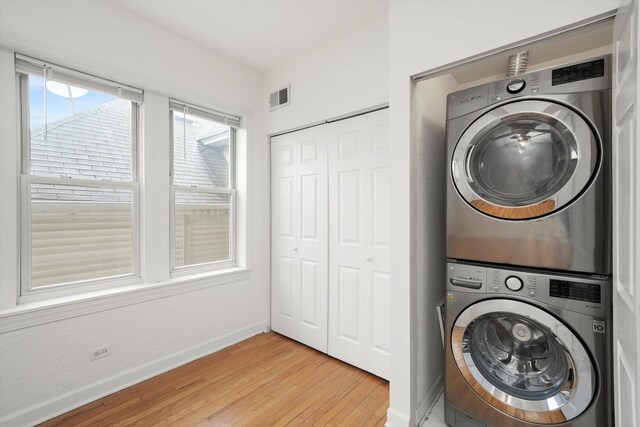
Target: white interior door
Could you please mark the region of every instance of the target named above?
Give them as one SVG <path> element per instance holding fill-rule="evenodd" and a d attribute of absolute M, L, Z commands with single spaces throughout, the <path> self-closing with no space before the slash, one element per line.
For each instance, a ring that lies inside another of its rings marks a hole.
<path fill-rule="evenodd" d="M 638 244 L 640 237 L 639 205 L 640 195 L 638 168 L 640 151 L 638 147 L 638 113 L 639 101 L 637 87 L 639 78 L 638 73 L 638 0 L 625 0 L 620 8 L 615 20 L 613 47 L 613 163 L 614 261 L 614 383 L 616 425 L 621 426 L 640 426 L 640 383 L 638 379 L 640 372 L 640 297 L 639 273 L 640 255 Z"/>
<path fill-rule="evenodd" d="M 390 231 L 388 113 L 387 109 L 332 123 L 328 126 L 329 186 L 329 354 L 384 378 L 388 378 L 389 368 L 390 281 L 389 270 L 389 237 Z"/>
<path fill-rule="evenodd" d="M 272 284 L 271 329 L 321 351 L 327 352 L 327 256 L 327 154 L 324 125 L 272 138 Z"/>

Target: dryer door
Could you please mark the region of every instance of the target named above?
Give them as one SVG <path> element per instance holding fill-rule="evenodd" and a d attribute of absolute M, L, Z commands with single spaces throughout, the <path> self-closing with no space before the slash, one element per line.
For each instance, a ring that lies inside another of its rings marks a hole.
<path fill-rule="evenodd" d="M 506 414 L 524 421 L 545 424 L 561 423 L 574 419 L 587 409 L 596 392 L 595 370 L 588 354 L 581 342 L 564 323 L 537 307 L 518 301 L 502 299 L 480 301 L 464 310 L 457 319 L 451 332 L 451 347 L 458 369 L 469 385 L 489 404 Z"/>
<path fill-rule="evenodd" d="M 482 115 L 465 130 L 459 139 L 454 151 L 452 161 L 452 178 L 459 193 L 466 202 L 476 209 L 490 216 L 512 220 L 531 219 L 547 215 L 560 209 L 570 203 L 584 191 L 597 171 L 600 160 L 600 142 L 587 122 L 577 113 L 565 105 L 543 100 L 524 100 L 501 105 Z"/>

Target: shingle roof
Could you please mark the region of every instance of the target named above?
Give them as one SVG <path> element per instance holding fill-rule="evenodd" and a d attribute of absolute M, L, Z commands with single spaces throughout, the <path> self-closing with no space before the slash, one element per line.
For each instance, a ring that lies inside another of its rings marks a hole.
<path fill-rule="evenodd" d="M 228 187 L 229 154 L 228 149 L 228 144 L 220 144 L 204 145 L 201 141 L 222 130 L 227 129 L 226 126 L 214 123 L 192 116 L 187 116 L 185 121 L 180 113 L 176 113 L 174 117 L 174 183 L 181 184 L 207 185 L 224 188 Z M 185 133 L 187 145 L 183 144 Z M 183 128 L 186 123 L 186 129 Z M 186 156 L 184 151 L 186 147 Z"/>
<path fill-rule="evenodd" d="M 130 102 L 119 99 L 90 110 L 64 118 L 48 124 L 46 136 L 44 126 L 31 130 L 31 174 L 58 177 L 62 175 L 73 178 L 124 181 L 130 180 L 131 164 L 131 143 Z M 175 144 L 174 162 L 175 166 L 174 181 L 180 184 L 228 187 L 228 144 L 218 143 L 206 145 L 200 141 L 228 128 L 196 117 L 187 116 L 186 123 L 177 113 L 174 122 Z M 129 189 L 98 188 L 81 186 L 34 184 L 32 188 L 32 198 L 42 200 L 79 200 L 100 202 L 131 201 L 131 195 Z M 213 202 L 211 196 L 189 193 L 188 197 L 178 195 L 179 202 Z M 187 135 L 185 146 L 183 136 Z M 183 151 L 186 145 L 186 155 Z"/>

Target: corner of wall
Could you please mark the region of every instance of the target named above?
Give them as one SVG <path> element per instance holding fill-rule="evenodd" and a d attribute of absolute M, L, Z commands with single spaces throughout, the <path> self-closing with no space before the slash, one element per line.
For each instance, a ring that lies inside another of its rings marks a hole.
<path fill-rule="evenodd" d="M 388 427 L 415 427 L 415 421 L 409 416 L 398 411 L 391 407 L 387 411 L 387 420 L 385 426 Z"/>

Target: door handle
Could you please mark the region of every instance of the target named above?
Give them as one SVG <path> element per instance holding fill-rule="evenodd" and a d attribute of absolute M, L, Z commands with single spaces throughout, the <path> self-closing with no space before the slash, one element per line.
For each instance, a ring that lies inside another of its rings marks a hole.
<path fill-rule="evenodd" d="M 451 278 L 450 283 L 455 286 L 467 288 L 472 289 L 480 289 L 482 286 L 482 282 L 473 281 L 467 280 L 455 279 Z"/>
<path fill-rule="evenodd" d="M 294 252 L 298 252 L 298 248 L 296 247 L 294 247 L 293 250 Z"/>
<path fill-rule="evenodd" d="M 467 182 L 473 182 L 473 180 L 471 177 L 469 172 L 470 168 L 471 155 L 474 149 L 475 149 L 475 145 L 471 145 L 467 150 L 465 155 L 464 170 L 464 175 Z"/>
<path fill-rule="evenodd" d="M 366 256 L 368 257 L 365 257 L 365 261 L 368 262 L 374 261 L 372 260 L 374 259 L 370 256 Z"/>

